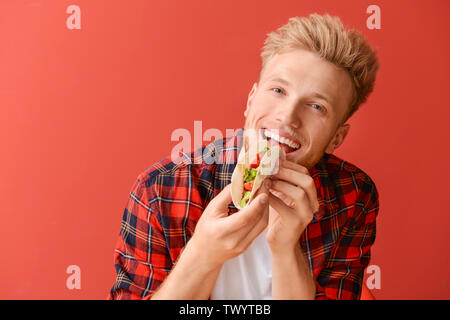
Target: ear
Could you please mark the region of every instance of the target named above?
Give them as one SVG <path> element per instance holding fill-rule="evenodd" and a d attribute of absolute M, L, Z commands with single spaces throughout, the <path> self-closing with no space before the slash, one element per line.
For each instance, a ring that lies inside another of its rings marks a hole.
<path fill-rule="evenodd" d="M 346 124 L 342 125 L 337 131 L 335 135 L 331 140 L 325 151 L 325 152 L 330 154 L 342 144 L 350 129 L 350 124 Z"/>
<path fill-rule="evenodd" d="M 248 112 L 252 102 L 254 96 L 257 89 L 257 83 L 255 82 L 248 96 L 248 98 L 245 112 L 244 113 L 244 117 L 247 117 Z"/>

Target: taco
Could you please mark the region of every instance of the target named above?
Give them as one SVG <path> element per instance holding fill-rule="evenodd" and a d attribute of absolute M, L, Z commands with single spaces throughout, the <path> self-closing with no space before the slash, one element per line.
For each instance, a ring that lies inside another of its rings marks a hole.
<path fill-rule="evenodd" d="M 278 172 L 279 159 L 285 159 L 285 151 L 278 145 L 270 145 L 267 140 L 259 140 L 256 145 L 251 145 L 246 153 L 242 147 L 238 161 L 232 175 L 231 182 L 232 185 L 231 190 L 233 203 L 238 209 L 242 209 L 251 202 L 255 194 L 266 178 Z"/>

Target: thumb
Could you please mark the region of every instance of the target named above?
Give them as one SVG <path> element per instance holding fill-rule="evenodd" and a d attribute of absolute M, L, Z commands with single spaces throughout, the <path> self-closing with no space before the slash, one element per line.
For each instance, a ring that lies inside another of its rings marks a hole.
<path fill-rule="evenodd" d="M 250 210 L 255 210 L 255 209 L 259 211 L 259 209 L 263 208 L 268 204 L 268 200 L 269 198 L 267 193 L 260 189 L 260 190 L 257 191 L 254 198 L 248 204 L 243 210 L 246 210 L 247 208 Z"/>
<path fill-rule="evenodd" d="M 271 180 L 270 178 L 266 178 L 262 183 L 261 187 L 260 188 L 257 192 L 256 195 L 265 195 L 262 200 L 260 197 L 259 201 L 263 200 L 261 204 L 261 205 L 264 209 L 263 213 L 263 217 L 268 223 L 269 215 L 269 206 L 267 205 L 265 205 L 265 201 L 264 197 L 267 196 L 266 200 L 267 199 L 269 199 L 270 192 L 269 189 L 271 186 Z"/>
<path fill-rule="evenodd" d="M 222 191 L 213 198 L 211 202 L 214 202 L 215 211 L 218 212 L 227 212 L 228 210 L 228 204 L 232 202 L 231 188 L 231 184 L 228 184 L 228 185 L 224 187 Z"/>
<path fill-rule="evenodd" d="M 266 178 L 262 183 L 260 189 L 257 193 L 264 193 L 268 195 L 270 194 L 269 188 L 271 187 L 271 182 L 272 182 L 270 178 Z"/>
<path fill-rule="evenodd" d="M 259 188 L 256 192 L 254 196 L 254 200 L 260 195 L 265 194 L 268 196 L 270 195 L 270 193 L 269 189 L 271 185 L 271 180 L 268 178 L 266 178 L 262 183 Z M 253 199 L 252 201 L 249 203 L 253 202 Z"/>

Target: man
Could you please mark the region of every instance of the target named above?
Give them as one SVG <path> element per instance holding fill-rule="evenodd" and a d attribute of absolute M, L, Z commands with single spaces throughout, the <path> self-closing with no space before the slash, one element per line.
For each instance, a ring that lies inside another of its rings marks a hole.
<path fill-rule="evenodd" d="M 291 18 L 287 24 L 268 35 L 261 55 L 263 60 L 259 81 L 254 84 L 248 96 L 244 128 L 231 136 L 202 148 L 202 154 L 216 155 L 217 150 L 227 160 L 222 163 L 183 161 L 193 155 L 185 154 L 176 161 L 164 158 L 138 177 L 125 210 L 115 256 L 117 279 L 109 295 L 111 299 L 360 299 L 364 270 L 370 261 L 370 251 L 375 239 L 375 223 L 378 212 L 378 194 L 374 183 L 361 169 L 334 156 L 332 152 L 342 144 L 351 127 L 346 122 L 373 90 L 378 64 L 376 55 L 359 32 L 345 30 L 338 18 L 313 14 L 306 18 Z M 245 133 L 253 131 L 280 143 L 287 155 L 277 174 L 266 181 L 250 204 L 238 212 L 231 202 L 230 181 L 244 137 L 255 139 Z"/>

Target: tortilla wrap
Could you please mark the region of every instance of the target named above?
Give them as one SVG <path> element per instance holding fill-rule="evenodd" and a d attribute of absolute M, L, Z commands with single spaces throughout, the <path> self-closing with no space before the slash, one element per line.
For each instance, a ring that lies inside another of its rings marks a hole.
<path fill-rule="evenodd" d="M 242 209 L 251 202 L 255 194 L 266 178 L 278 172 L 279 159 L 286 159 L 285 152 L 279 145 L 270 145 L 267 140 L 259 140 L 257 144 L 250 145 L 247 154 L 243 147 L 238 157 L 238 161 L 232 175 L 231 182 L 231 191 L 233 204 L 239 209 Z M 245 192 L 244 191 L 244 185 L 245 169 L 250 169 L 250 164 L 257 162 L 257 154 L 265 150 L 267 147 L 268 149 L 260 159 L 260 162 L 250 195 L 250 197 L 245 206 L 241 207 L 241 201 Z"/>

